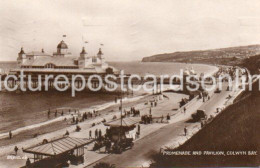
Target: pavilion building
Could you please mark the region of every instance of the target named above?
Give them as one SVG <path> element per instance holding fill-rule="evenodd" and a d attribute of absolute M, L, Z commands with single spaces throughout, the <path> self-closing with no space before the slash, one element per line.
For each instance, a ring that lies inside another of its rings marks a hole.
<path fill-rule="evenodd" d="M 22 47 L 18 54 L 17 63 L 17 68 L 10 70 L 9 74 L 17 75 L 18 80 L 8 80 L 8 84 L 12 87 L 17 84 L 20 84 L 19 80 L 19 76 L 22 71 L 25 76 L 25 80 L 28 80 L 28 75 L 32 76 L 31 77 L 31 81 L 33 86 L 37 86 L 38 81 L 38 77 L 40 74 L 43 78 L 41 79 L 44 80 L 46 75 L 52 75 L 54 78 L 51 79 L 48 84 L 52 89 L 53 87 L 54 79 L 58 75 L 63 75 L 67 76 L 70 81 L 72 81 L 72 75 L 81 75 L 85 77 L 86 82 L 91 75 L 98 75 L 104 79 L 107 74 L 113 74 L 118 77 L 120 73 L 120 71 L 113 67 L 108 65 L 105 60 L 103 52 L 100 47 L 96 55 L 89 56 L 87 52 L 83 46 L 82 50 L 78 56 L 73 56 L 68 50 L 68 45 L 62 40 L 57 46 L 57 51 L 52 54 L 45 53 L 43 49 L 39 52 L 34 52 L 36 51 L 26 53 Z M 97 79 L 90 81 L 95 88 L 98 87 L 99 82 Z M 76 79 L 77 86 L 81 86 L 83 82 L 79 79 Z M 28 82 L 24 81 L 26 82 L 24 84 L 26 88 L 28 86 Z M 104 85 L 109 85 L 105 83 Z"/>
<path fill-rule="evenodd" d="M 41 52 L 33 52 L 25 53 L 22 47 L 18 54 L 17 63 L 19 69 L 25 72 L 44 72 L 57 73 L 61 72 L 90 74 L 97 73 L 95 74 L 104 73 L 108 71 L 115 73 L 119 71 L 114 68 L 108 65 L 105 60 L 103 52 L 102 53 L 101 47 L 96 55 L 90 57 L 83 46 L 82 50 L 78 57 L 74 57 L 68 50 L 68 45 L 62 40 L 57 46 L 57 52 L 54 52 L 52 55 L 45 53 L 43 48 Z"/>

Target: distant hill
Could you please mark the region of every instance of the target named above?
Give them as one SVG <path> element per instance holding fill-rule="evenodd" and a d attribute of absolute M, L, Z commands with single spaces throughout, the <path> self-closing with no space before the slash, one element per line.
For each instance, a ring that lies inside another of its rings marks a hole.
<path fill-rule="evenodd" d="M 247 46 L 242 46 L 225 48 L 206 50 L 188 51 L 169 53 L 155 55 L 147 57 L 145 57 L 141 60 L 144 62 L 181 62 L 190 63 L 188 62 L 197 63 L 205 63 L 218 64 L 222 64 L 226 62 L 231 60 L 236 61 L 250 57 L 255 55 L 260 54 L 260 45 L 249 45 Z"/>
<path fill-rule="evenodd" d="M 258 74 L 260 69 L 260 55 L 256 55 L 256 56 L 251 57 L 244 60 L 243 61 L 240 65 L 239 63 L 239 66 L 244 67 L 246 67 L 251 73 L 252 74 Z"/>

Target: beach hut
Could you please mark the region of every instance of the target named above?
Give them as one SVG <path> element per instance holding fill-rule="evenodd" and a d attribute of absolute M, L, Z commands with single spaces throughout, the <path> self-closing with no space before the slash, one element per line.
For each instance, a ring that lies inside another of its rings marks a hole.
<path fill-rule="evenodd" d="M 81 163 L 84 163 L 84 146 L 92 142 L 90 141 L 92 140 L 88 140 L 80 138 L 76 138 L 67 136 L 68 137 L 64 137 L 57 139 L 53 140 L 49 142 L 47 140 L 45 141 L 41 144 L 31 147 L 24 149 L 23 148 L 23 152 L 33 154 L 33 158 L 34 162 L 32 163 L 31 167 L 53 167 L 55 168 L 67 166 L 69 160 L 72 164 L 77 165 Z"/>

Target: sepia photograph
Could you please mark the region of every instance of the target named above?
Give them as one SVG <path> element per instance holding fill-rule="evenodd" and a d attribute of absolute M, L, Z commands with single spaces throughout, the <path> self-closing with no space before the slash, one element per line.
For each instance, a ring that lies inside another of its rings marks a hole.
<path fill-rule="evenodd" d="M 93 0 L 0 0 L 0 168 L 163 168 L 186 167 L 260 167 L 259 149 L 260 143 L 260 1 L 254 0 Z"/>

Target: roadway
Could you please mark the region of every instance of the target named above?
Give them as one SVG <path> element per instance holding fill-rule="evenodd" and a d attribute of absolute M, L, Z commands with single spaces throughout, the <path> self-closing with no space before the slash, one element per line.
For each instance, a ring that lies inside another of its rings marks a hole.
<path fill-rule="evenodd" d="M 203 103 L 201 99 L 199 100 L 193 105 L 186 110 L 186 114 L 182 114 L 174 116 L 171 123 L 167 125 L 154 132 L 143 138 L 138 141 L 136 141 L 133 148 L 124 152 L 121 154 L 113 154 L 106 157 L 98 161 L 99 162 L 105 162 L 109 163 L 114 164 L 118 167 L 138 167 L 142 166 L 144 162 L 151 160 L 151 156 L 159 151 L 161 147 L 165 146 L 166 144 L 170 144 L 179 139 L 187 139 L 184 135 L 184 127 L 187 126 L 188 130 L 196 127 L 199 128 L 201 123 L 189 123 L 186 121 L 190 119 L 192 113 L 194 113 L 198 108 L 206 110 L 207 115 L 211 115 L 215 113 L 217 107 L 223 107 L 224 103 L 226 102 L 227 98 L 232 91 L 226 91 L 226 89 L 222 89 L 224 90 L 220 93 L 216 93 L 210 92 L 211 98 L 204 103 Z M 223 88 L 227 88 L 227 83 L 223 83 Z M 171 111 L 170 105 L 164 108 Z M 89 167 L 93 167 L 97 162 L 88 166 Z"/>

